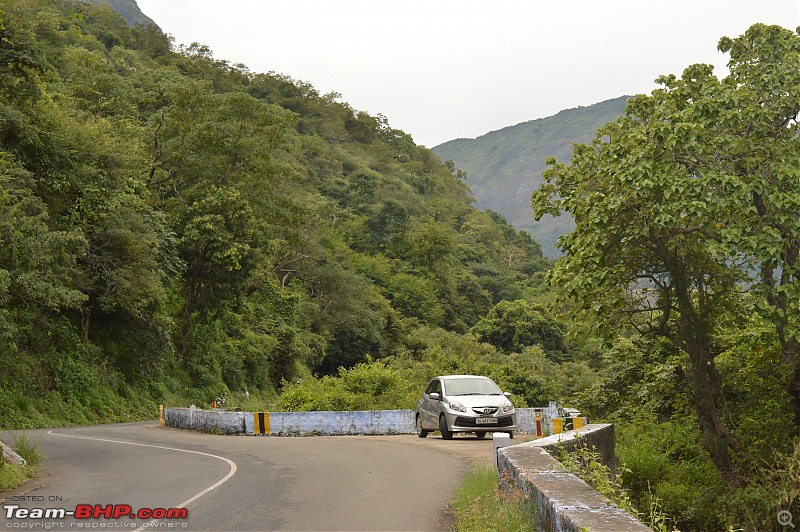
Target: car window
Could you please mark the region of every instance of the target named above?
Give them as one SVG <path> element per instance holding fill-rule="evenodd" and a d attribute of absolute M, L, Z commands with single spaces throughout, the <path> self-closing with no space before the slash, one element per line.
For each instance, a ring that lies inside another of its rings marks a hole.
<path fill-rule="evenodd" d="M 425 390 L 425 394 L 429 395 L 432 393 L 440 393 L 441 395 L 441 384 L 439 380 L 437 379 L 433 379 L 429 384 Z"/>
<path fill-rule="evenodd" d="M 445 384 L 446 395 L 450 396 L 467 395 L 501 395 L 501 391 L 490 379 L 464 378 L 462 379 L 448 379 Z"/>

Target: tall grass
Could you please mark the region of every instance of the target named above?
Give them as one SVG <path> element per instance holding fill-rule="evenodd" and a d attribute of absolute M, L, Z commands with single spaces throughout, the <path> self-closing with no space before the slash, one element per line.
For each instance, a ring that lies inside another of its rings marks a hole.
<path fill-rule="evenodd" d="M 12 447 L 16 453 L 26 460 L 27 464 L 23 466 L 6 462 L 0 450 L 0 492 L 10 490 L 16 488 L 28 478 L 34 477 L 37 473 L 43 457 L 38 447 L 38 443 L 30 438 L 24 433 L 13 433 L 12 431 L 11 435 L 13 443 Z"/>
<path fill-rule="evenodd" d="M 518 489 L 507 491 L 501 490 L 496 469 L 491 465 L 484 465 L 477 468 L 466 477 L 464 482 L 457 492 L 450 508 L 455 519 L 453 527 L 454 531 L 491 531 L 502 530 L 506 532 L 529 531 L 533 529 L 533 508 Z"/>
<path fill-rule="evenodd" d="M 11 432 L 11 435 L 13 443 L 12 447 L 16 453 L 26 460 L 28 467 L 38 466 L 41 462 L 43 457 L 38 447 L 38 441 L 31 439 L 27 433 L 23 433 Z"/>

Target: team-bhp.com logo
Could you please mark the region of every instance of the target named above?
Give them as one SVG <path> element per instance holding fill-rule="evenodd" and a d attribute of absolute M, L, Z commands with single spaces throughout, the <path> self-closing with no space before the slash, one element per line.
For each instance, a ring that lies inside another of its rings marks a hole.
<path fill-rule="evenodd" d="M 4 504 L 5 519 L 64 519 L 68 517 L 78 520 L 103 519 L 121 519 L 126 518 L 144 520 L 185 520 L 188 516 L 188 510 L 184 508 L 141 508 L 135 511 L 130 505 L 124 504 L 108 505 L 104 506 L 100 505 L 78 504 L 73 511 L 65 508 L 24 508 L 14 504 Z"/>

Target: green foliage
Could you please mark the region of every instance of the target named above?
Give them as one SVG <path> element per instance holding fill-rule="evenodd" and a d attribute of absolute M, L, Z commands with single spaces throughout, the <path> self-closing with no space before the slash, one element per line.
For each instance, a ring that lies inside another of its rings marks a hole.
<path fill-rule="evenodd" d="M 416 383 L 398 369 L 389 367 L 380 362 L 359 363 L 351 369 L 340 368 L 338 376 L 325 376 L 317 378 L 307 372 L 294 383 L 284 382 L 278 407 L 288 411 L 305 411 L 394 409 L 411 408 L 417 403 L 414 395 L 418 389 Z"/>
<path fill-rule="evenodd" d="M 629 489 L 623 486 L 624 479 L 633 472 L 624 465 L 619 472 L 613 471 L 606 465 L 602 463 L 600 453 L 579 440 L 574 449 L 569 451 L 560 445 L 555 451 L 555 456 L 570 473 L 577 475 L 614 504 L 625 510 L 644 522 L 652 529 L 659 532 L 679 531 L 679 529 L 665 513 L 660 499 L 651 493 L 648 486 L 646 504 L 637 506 L 631 498 Z"/>
<path fill-rule="evenodd" d="M 756 530 L 782 530 L 786 526 L 776 526 L 779 512 L 788 511 L 795 515 L 800 511 L 800 442 L 795 438 L 794 447 L 785 452 L 777 451 L 770 458 L 754 468 L 754 482 L 731 497 L 731 507 L 738 521 L 749 529 Z"/>
<path fill-rule="evenodd" d="M 771 377 L 784 386 L 795 425 L 800 425 L 800 356 L 795 324 L 800 283 L 797 274 L 799 224 L 797 173 L 799 154 L 795 102 L 798 98 L 797 69 L 800 35 L 778 27 L 755 24 L 742 37 L 721 39 L 719 50 L 730 53 L 729 76 L 718 80 L 709 65 L 690 65 L 680 78 L 665 75 L 653 95 L 630 98 L 624 115 L 600 130 L 592 144 L 576 146 L 569 166 L 552 160 L 544 175 L 546 182 L 531 198 L 537 216 L 570 212 L 577 223 L 576 231 L 558 240 L 566 254 L 554 267 L 551 278 L 583 311 L 600 317 L 595 323 L 602 332 L 614 334 L 623 323 L 643 334 L 665 338 L 689 357 L 679 370 L 685 377 L 688 395 L 699 419 L 708 453 L 732 485 L 739 486 L 746 482 L 734 465 L 745 453 L 739 433 L 724 416 L 724 385 L 717 364 L 723 348 L 715 330 L 742 307 L 741 286 L 751 286 L 747 310 L 754 308 L 771 324 L 780 347 L 780 369 Z M 782 402 L 771 397 L 770 408 Z"/>
<path fill-rule="evenodd" d="M 202 405 L 223 394 L 273 397 L 283 381 L 292 382 L 308 368 L 333 376 L 366 362 L 409 352 L 420 327 L 443 327 L 463 334 L 508 293 L 523 297 L 525 274 L 545 269 L 538 245 L 499 217 L 475 211 L 468 187 L 428 149 L 415 145 L 411 136 L 390 126 L 386 118 L 354 110 L 334 93 L 322 95 L 310 84 L 272 73 L 252 74 L 245 67 L 214 58 L 212 50 L 199 43 L 179 47 L 152 26 L 130 25 L 105 5 L 37 0 L 6 0 L 0 10 L 0 366 L 0 420 L 8 427 L 104 421 L 152 415 L 154 404 L 165 399 Z M 337 404 L 367 404 L 371 393 L 345 388 Z M 406 401 L 403 391 L 384 403 Z M 402 391 L 401 381 L 384 383 Z M 491 270 L 502 255 L 504 266 Z"/>
<path fill-rule="evenodd" d="M 0 492 L 11 490 L 16 488 L 32 475 L 26 468 L 3 462 L 5 461 L 0 461 Z"/>
<path fill-rule="evenodd" d="M 726 508 L 729 489 L 702 447 L 694 418 L 688 416 L 659 423 L 645 412 L 632 410 L 635 422 L 625 425 L 617 425 L 617 452 L 619 459 L 626 467 L 621 476 L 623 484 L 629 489 L 632 502 L 643 512 L 657 503 L 675 527 L 684 530 L 723 530 L 734 522 Z"/>
<path fill-rule="evenodd" d="M 337 375 L 318 377 L 306 372 L 293 382 L 285 382 L 278 407 L 288 410 L 413 409 L 426 385 L 434 376 L 448 374 L 478 374 L 490 377 L 505 391 L 510 392 L 513 403 L 518 407 L 545 406 L 552 400 L 572 401 L 575 394 L 572 384 L 579 372 L 569 363 L 559 365 L 548 359 L 540 348 L 536 347 L 508 355 L 498 352 L 491 344 L 479 343 L 472 335 L 462 335 L 430 327 L 421 327 L 413 331 L 408 343 L 414 347 L 413 351 L 396 354 L 377 361 L 362 363 L 350 369 L 340 368 Z"/>
<path fill-rule="evenodd" d="M 496 469 L 490 465 L 478 467 L 468 474 L 450 505 L 454 519 L 453 530 L 460 531 L 483 531 L 487 530 L 528 531 L 535 527 L 534 507 L 522 492 L 514 486 L 506 490 L 500 488 Z"/>
<path fill-rule="evenodd" d="M 480 340 L 490 343 L 506 353 L 521 352 L 525 347 L 538 345 L 558 361 L 564 348 L 564 327 L 544 315 L 544 308 L 530 304 L 522 300 L 515 301 L 501 301 L 483 318 L 470 331 Z"/>

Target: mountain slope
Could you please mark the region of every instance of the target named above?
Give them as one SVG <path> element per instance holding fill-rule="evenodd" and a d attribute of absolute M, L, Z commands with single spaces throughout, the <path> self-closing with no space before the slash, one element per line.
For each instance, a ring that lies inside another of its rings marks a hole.
<path fill-rule="evenodd" d="M 283 385 L 313 371 L 328 375 L 372 361 L 399 357 L 420 362 L 430 339 L 438 357 L 450 342 L 459 361 L 473 355 L 471 329 L 501 301 L 533 300 L 548 289 L 541 281 L 548 266 L 537 243 L 496 214 L 475 210 L 472 192 L 430 149 L 416 145 L 408 134 L 305 83 L 272 73 L 257 74 L 214 57 L 206 46 L 175 47 L 171 38 L 152 26 L 131 25 L 105 4 L 49 0 L 3 0 L 0 20 L 0 278 L 0 426 L 11 427 L 106 421 L 143 415 L 170 394 L 180 394 L 180 403 L 202 405 L 219 396 L 274 398 Z M 411 387 L 424 387 L 431 365 Z M 375 377 L 375 391 L 384 391 L 383 379 Z"/>
<path fill-rule="evenodd" d="M 444 160 L 453 160 L 457 169 L 467 171 L 467 182 L 475 194 L 478 207 L 495 211 L 503 215 L 518 229 L 528 231 L 542 246 L 543 253 L 552 257 L 559 255 L 554 243 L 559 235 L 570 232 L 575 225 L 567 215 L 554 219 L 548 216 L 537 222 L 533 219 L 530 204 L 530 193 L 542 183 L 541 176 L 547 157 L 554 156 L 561 161 L 568 161 L 571 156 L 572 143 L 589 143 L 599 127 L 617 118 L 624 110 L 628 95 L 586 107 L 564 110 L 553 116 L 525 122 L 488 133 L 475 139 L 456 139 L 434 147 L 433 151 Z"/>
<path fill-rule="evenodd" d="M 143 13 L 135 0 L 92 0 L 93 3 L 100 5 L 105 4 L 109 6 L 123 17 L 129 25 L 133 26 L 138 24 L 149 25 L 158 28 L 158 25 L 151 19 Z"/>

